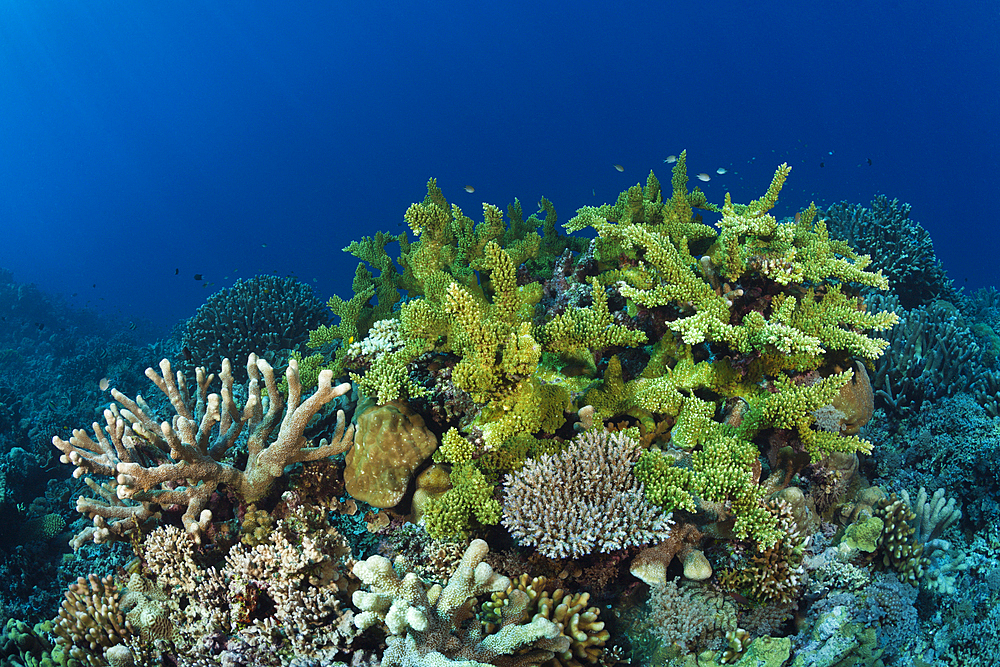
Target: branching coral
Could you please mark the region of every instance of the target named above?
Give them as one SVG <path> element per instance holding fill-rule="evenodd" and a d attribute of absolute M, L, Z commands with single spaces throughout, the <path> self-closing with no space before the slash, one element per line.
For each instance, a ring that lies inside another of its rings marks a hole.
<path fill-rule="evenodd" d="M 669 535 L 670 515 L 646 501 L 642 486 L 632 473 L 632 466 L 639 457 L 639 449 L 635 442 L 623 434 L 592 430 L 580 435 L 562 452 L 527 461 L 521 471 L 507 475 L 503 523 L 521 544 L 535 546 L 541 553 L 554 558 L 578 558 L 594 552 L 607 553 L 627 547 L 664 539 Z"/>
<path fill-rule="evenodd" d="M 401 580 L 386 558 L 373 556 L 355 565 L 354 572 L 370 590 L 355 591 L 352 601 L 363 611 L 354 618 L 357 626 L 363 629 L 378 623 L 383 625 L 389 634 L 381 665 L 415 667 L 454 664 L 475 667 L 482 665 L 502 665 L 506 667 L 536 665 L 569 648 L 569 638 L 563 635 L 556 624 L 542 616 L 527 620 L 528 595 L 519 591 L 513 602 L 504 608 L 498 632 L 486 635 L 479 623 L 470 623 L 477 596 L 508 589 L 511 583 L 508 578 L 496 574 L 488 564 L 482 562 L 489 549 L 484 540 L 474 540 L 467 549 L 458 567 L 444 588 L 437 585 L 427 588 L 415 574 L 410 571 Z"/>
<path fill-rule="evenodd" d="M 489 633 L 496 632 L 499 628 L 507 605 L 520 603 L 520 596 L 514 594 L 515 590 L 526 594 L 529 600 L 526 613 L 531 616 L 537 615 L 555 622 L 562 634 L 570 639 L 569 649 L 556 655 L 553 661 L 542 663 L 542 667 L 580 667 L 585 664 L 598 662 L 603 654 L 603 647 L 610 638 L 610 634 L 605 628 L 605 623 L 599 620 L 600 610 L 597 606 L 588 606 L 590 593 L 569 593 L 561 587 L 551 592 L 545 589 L 548 582 L 546 577 L 531 577 L 524 573 L 504 591 L 493 593 L 490 599 L 482 604 L 483 620 Z"/>
<path fill-rule="evenodd" d="M 322 371 L 316 392 L 304 400 L 295 360 L 291 360 L 285 374 L 289 388 L 287 398 L 280 392 L 271 365 L 251 354 L 246 367 L 249 378 L 246 403 L 241 410 L 233 398 L 233 377 L 229 360 L 222 361 L 222 395 L 207 393 L 213 377 L 199 367 L 193 396 L 183 375 L 172 376 L 170 361 L 162 360 L 159 375 L 150 367 L 145 374 L 169 400 L 175 412 L 170 421 L 158 422 L 155 413 L 141 396 L 134 401 L 116 390 L 111 391 L 116 403 L 104 411 L 105 427 L 93 424 L 96 440 L 79 428 L 67 442 L 56 436 L 52 443 L 63 453 L 61 461 L 77 466 L 73 476 L 79 477 L 87 473 L 117 477 L 116 496 L 138 502 L 142 505 L 124 507 L 83 500 L 77 506 L 92 518 L 101 517 L 101 530 L 93 534 L 99 540 L 121 535 L 133 527 L 129 520 L 134 514 L 148 514 L 150 505 L 187 507 L 182 519 L 187 530 L 199 540 L 213 518 L 207 502 L 219 484 L 224 484 L 249 504 L 262 498 L 289 464 L 325 458 L 345 450 L 351 443 L 354 427 L 346 427 L 344 413 L 340 410 L 334 440 L 311 447 L 303 434 L 310 420 L 329 402 L 349 392 L 350 384 L 331 386 L 332 372 Z M 237 439 L 246 431 L 247 462 L 243 469 L 225 461 Z M 266 386 L 267 402 L 261 395 Z"/>
<path fill-rule="evenodd" d="M 787 605 L 794 602 L 805 580 L 805 569 L 803 562 L 806 547 L 810 544 L 810 537 L 796 524 L 790 505 L 782 500 L 769 504 L 769 509 L 777 518 L 777 526 L 781 536 L 774 545 L 750 556 L 746 562 L 740 562 L 736 567 L 723 571 L 720 575 L 720 580 L 726 589 L 738 592 L 753 600 L 780 605 Z"/>
<path fill-rule="evenodd" d="M 70 586 L 58 616 L 53 625 L 53 633 L 67 656 L 86 664 L 101 665 L 104 650 L 121 643 L 134 634 L 132 623 L 126 620 L 120 599 L 121 593 L 111 577 L 100 578 L 91 574 L 88 579 L 80 578 Z"/>
<path fill-rule="evenodd" d="M 237 280 L 232 287 L 223 289 L 210 296 L 187 323 L 182 342 L 192 359 L 187 370 L 199 364 L 213 369 L 226 358 L 240 360 L 259 350 L 266 350 L 264 355 L 271 364 L 283 364 L 292 350 L 299 350 L 309 337 L 309 332 L 328 321 L 321 302 L 315 295 L 312 288 L 294 278 L 284 278 L 268 275 L 260 275 L 249 279 Z M 238 383 L 248 379 L 243 369 L 238 367 L 233 372 Z"/>
<path fill-rule="evenodd" d="M 827 224 L 832 233 L 843 239 L 859 252 L 867 254 L 873 258 L 874 265 L 887 276 L 892 291 L 906 308 L 929 304 L 937 299 L 956 300 L 957 294 L 940 261 L 936 257 L 929 233 L 918 223 L 910 219 L 911 206 L 878 194 L 867 208 L 842 202 L 833 205 L 825 211 L 829 218 Z"/>

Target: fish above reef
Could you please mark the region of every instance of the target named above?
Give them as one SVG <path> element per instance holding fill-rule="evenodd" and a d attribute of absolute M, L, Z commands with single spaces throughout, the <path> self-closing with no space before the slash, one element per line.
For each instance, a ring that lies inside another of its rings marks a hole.
<path fill-rule="evenodd" d="M 676 162 L 677 160 L 677 156 L 675 155 L 670 155 L 662 161 L 665 163 L 672 164 Z"/>
<path fill-rule="evenodd" d="M 624 167 L 622 165 L 618 164 L 613 164 L 614 168 L 619 172 L 623 172 L 624 171 Z"/>
<path fill-rule="evenodd" d="M 476 190 L 473 186 L 469 185 L 466 185 L 465 184 L 464 189 L 467 193 L 472 193 Z"/>
<path fill-rule="evenodd" d="M 702 172 L 702 173 L 697 174 L 696 177 L 700 180 L 704 182 L 707 182 L 711 180 L 711 176 L 707 173 Z"/>

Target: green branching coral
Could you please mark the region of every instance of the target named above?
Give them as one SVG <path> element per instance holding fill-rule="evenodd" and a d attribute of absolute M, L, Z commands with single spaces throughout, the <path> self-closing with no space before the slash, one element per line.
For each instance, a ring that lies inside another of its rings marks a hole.
<path fill-rule="evenodd" d="M 833 451 L 867 451 L 869 444 L 855 436 L 816 428 L 816 414 L 831 405 L 854 375 L 855 357 L 873 359 L 886 345 L 868 334 L 893 325 L 892 313 L 868 313 L 855 293 L 859 285 L 885 288 L 885 278 L 866 270 L 870 260 L 831 238 L 812 205 L 793 220 L 781 221 L 770 215 L 791 168 L 780 165 L 763 196 L 743 206 L 726 198 L 721 208 L 710 204 L 700 190 L 688 191 L 685 153 L 673 168 L 668 199 L 654 174 L 621 194 L 614 204 L 582 208 L 563 228 L 571 232 L 591 227 L 598 237 L 586 245 L 556 234 L 554 207 L 543 198 L 544 219 L 527 217 L 516 200 L 506 212 L 486 203 L 478 223 L 447 201 L 432 178 L 423 201 L 412 205 L 403 216 L 417 241 L 382 234 L 348 248 L 380 273 L 377 278 L 360 266 L 353 300 L 335 303 L 343 317 L 336 332 L 349 349 L 361 335 L 360 352 L 337 352 L 362 392 L 384 401 L 401 397 L 437 407 L 442 429 L 477 445 L 449 448 L 454 488 L 432 505 L 426 519 L 430 530 L 440 535 L 466 532 L 474 519 L 489 524 L 496 513 L 487 499 L 503 465 L 517 466 L 535 442 L 568 439 L 567 416 L 590 404 L 594 419 L 666 426 L 662 435 L 680 458 L 672 464 L 650 452 L 640 463 L 650 501 L 688 510 L 704 501 L 730 509 L 736 534 L 768 545 L 777 538 L 775 518 L 764 506 L 758 443 L 777 430 L 815 460 Z M 715 226 L 703 223 L 699 210 L 722 214 Z M 404 294 L 401 305 L 391 312 L 374 310 Z M 402 253 L 394 263 L 385 244 L 397 240 Z M 394 332 L 391 344 L 375 341 L 389 328 Z M 738 415 L 722 408 L 738 400 Z"/>
<path fill-rule="evenodd" d="M 499 521 L 501 510 L 499 503 L 493 498 L 493 486 L 487 482 L 483 475 L 471 462 L 455 464 L 450 476 L 452 487 L 441 496 L 430 501 L 424 516 L 426 530 L 430 536 L 438 539 L 468 535 L 473 525 L 494 525 Z"/>

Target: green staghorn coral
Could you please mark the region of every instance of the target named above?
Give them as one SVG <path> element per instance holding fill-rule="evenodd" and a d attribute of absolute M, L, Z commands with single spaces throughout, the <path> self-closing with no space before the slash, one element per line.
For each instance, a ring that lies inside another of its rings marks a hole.
<path fill-rule="evenodd" d="M 758 440 L 781 430 L 816 461 L 833 451 L 867 451 L 870 445 L 860 438 L 816 428 L 815 412 L 833 403 L 853 377 L 854 357 L 875 359 L 886 344 L 868 334 L 893 325 L 892 313 L 869 313 L 855 293 L 859 286 L 886 287 L 883 275 L 866 271 L 870 260 L 831 238 L 812 205 L 793 220 L 779 221 L 771 213 L 791 168 L 779 166 L 764 196 L 748 204 L 711 205 L 701 191 L 687 191 L 686 155 L 682 153 L 673 171 L 668 199 L 654 174 L 621 194 L 613 205 L 581 208 L 563 228 L 571 232 L 591 228 L 598 234 L 585 251 L 579 240 L 556 234 L 554 208 L 543 198 L 544 219 L 525 217 L 519 201 L 509 207 L 507 220 L 500 209 L 486 203 L 479 223 L 448 202 L 432 178 L 424 201 L 411 206 L 403 217 L 418 240 L 380 235 L 351 248 L 381 274 L 377 277 L 359 267 L 355 298 L 337 307 L 357 314 L 354 329 L 342 319 L 338 333 L 362 336 L 381 320 L 393 320 L 399 337 L 391 346 L 361 346 L 373 353 L 340 355 L 361 391 L 383 401 L 400 398 L 442 412 L 441 433 L 454 429 L 450 451 L 454 489 L 429 512 L 428 522 L 439 535 L 467 532 L 472 517 L 489 524 L 488 487 L 531 453 L 553 448 L 530 443 L 571 438 L 566 416 L 590 404 L 595 420 L 637 422 L 650 433 L 660 423 L 679 459 L 672 463 L 650 451 L 639 461 L 650 500 L 675 507 L 692 509 L 698 500 L 727 504 L 735 517 L 734 534 L 766 545 L 777 539 L 773 517 L 764 507 Z M 397 239 L 401 250 L 396 262 L 389 259 L 385 244 Z M 395 304 L 391 312 L 375 312 L 369 302 L 377 293 L 377 303 Z M 702 221 L 701 210 L 722 214 L 714 227 Z M 732 401 L 739 401 L 738 415 L 721 409 Z M 460 437 L 479 444 L 457 446 Z"/>

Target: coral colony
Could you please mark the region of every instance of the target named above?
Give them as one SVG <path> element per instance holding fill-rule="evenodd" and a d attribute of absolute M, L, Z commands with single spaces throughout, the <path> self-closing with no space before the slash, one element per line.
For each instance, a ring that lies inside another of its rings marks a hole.
<path fill-rule="evenodd" d="M 6 666 L 383 665 L 818 665 L 972 664 L 975 627 L 995 622 L 998 596 L 996 470 L 998 380 L 987 342 L 1000 322 L 1000 299 L 958 297 L 934 258 L 928 237 L 892 202 L 821 212 L 811 205 L 785 221 L 770 214 L 791 168 L 781 165 L 759 200 L 714 204 L 688 185 L 685 153 L 679 154 L 667 193 L 653 174 L 608 205 L 584 207 L 560 227 L 550 201 L 528 218 L 517 201 L 504 212 L 486 203 L 477 222 L 447 200 L 432 178 L 425 198 L 404 212 L 410 232 L 363 237 L 345 249 L 360 260 L 350 298 L 331 297 L 332 325 L 309 290 L 294 280 L 251 279 L 217 294 L 189 323 L 179 350 L 145 373 L 153 389 L 133 398 L 115 389 L 98 422 L 51 439 L 83 490 L 64 569 L 74 573 L 57 614 L 24 610 L 8 619 L 0 653 Z M 55 536 L 67 529 L 62 514 L 35 512 L 33 534 Z M 961 585 L 970 590 L 960 614 L 949 601 Z"/>

